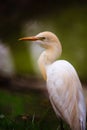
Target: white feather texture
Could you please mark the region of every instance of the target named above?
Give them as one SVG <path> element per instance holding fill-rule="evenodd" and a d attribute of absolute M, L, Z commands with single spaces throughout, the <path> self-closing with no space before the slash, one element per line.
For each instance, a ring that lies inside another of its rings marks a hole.
<path fill-rule="evenodd" d="M 84 127 L 84 130 L 85 130 L 86 114 L 86 108 L 83 94 L 81 85 L 79 79 L 75 70 L 72 65 L 68 62 L 64 60 L 60 60 L 53 63 L 54 64 L 49 65 L 46 67 L 47 77 L 47 87 L 49 95 L 50 100 L 55 112 L 57 116 L 65 120 L 69 124 L 72 129 L 80 130 L 80 123 L 82 123 Z M 78 119 L 77 121 L 75 118 L 76 116 Z M 74 125 L 75 124 L 77 125 Z"/>

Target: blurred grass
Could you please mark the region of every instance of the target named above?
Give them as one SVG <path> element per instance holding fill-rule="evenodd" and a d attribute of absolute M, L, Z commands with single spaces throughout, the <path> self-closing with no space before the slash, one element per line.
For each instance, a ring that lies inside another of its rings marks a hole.
<path fill-rule="evenodd" d="M 35 116 L 33 120 L 33 116 L 32 119 L 28 119 L 30 118 L 26 116 L 25 117 L 24 119 L 23 116 L 16 117 L 15 119 L 11 120 L 5 116 L 3 114 L 3 118 L 0 118 L 0 130 L 50 130 L 48 129 L 52 130 L 56 129 L 54 130 L 60 130 L 60 128 L 59 123 L 55 123 L 54 120 L 48 121 L 47 119 L 43 120 L 37 120 Z M 70 130 L 69 129 L 66 125 L 65 123 L 64 125 L 64 129 Z"/>
<path fill-rule="evenodd" d="M 27 94 L 23 93 L 11 92 L 4 90 L 0 90 L 0 130 L 33 130 L 46 130 L 50 129 L 51 130 L 55 129 L 56 130 L 59 125 L 59 122 L 54 113 L 52 107 L 51 109 L 51 105 L 49 105 L 49 101 L 48 100 L 45 96 L 43 98 L 43 94 L 41 94 L 34 92 L 30 92 Z M 65 125 L 66 127 L 68 126 L 66 125 Z"/>
<path fill-rule="evenodd" d="M 21 92 L 2 90 L 0 88 L 0 130 L 60 130 L 60 123 L 55 114 L 52 108 L 50 103 L 49 102 L 47 97 L 43 94 L 36 91 L 27 91 L 27 93 L 23 92 Z M 66 130 L 70 130 L 69 126 L 64 122 L 63 121 L 64 125 L 64 129 Z"/>
<path fill-rule="evenodd" d="M 4 90 L 0 90 L 0 107 L 1 105 L 0 110 L 1 114 L 4 113 L 12 117 L 15 116 L 25 113 L 28 114 L 32 114 L 36 112 L 34 111 L 39 112 L 36 114 L 40 115 L 42 113 L 41 109 L 42 110 L 44 111 L 44 107 L 48 107 L 48 103 L 49 104 L 46 98 L 42 98 L 44 97 L 42 95 L 37 93 L 38 92 L 29 92 L 28 94 L 24 93 L 11 92 Z M 37 105 L 38 103 L 39 105 L 39 106 Z"/>

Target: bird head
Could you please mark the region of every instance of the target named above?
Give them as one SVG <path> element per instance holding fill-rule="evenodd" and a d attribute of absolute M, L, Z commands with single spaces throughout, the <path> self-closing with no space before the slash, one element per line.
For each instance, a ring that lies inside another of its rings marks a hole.
<path fill-rule="evenodd" d="M 42 47 L 46 49 L 47 49 L 54 46 L 58 46 L 58 44 L 60 44 L 59 40 L 56 35 L 51 32 L 45 31 L 46 32 L 42 32 L 38 34 L 35 36 L 27 37 L 21 38 L 18 40 L 29 41 L 34 41 L 40 45 Z"/>

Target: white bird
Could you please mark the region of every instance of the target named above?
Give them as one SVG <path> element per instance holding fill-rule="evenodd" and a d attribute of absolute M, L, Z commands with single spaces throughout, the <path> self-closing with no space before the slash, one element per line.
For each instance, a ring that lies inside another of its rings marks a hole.
<path fill-rule="evenodd" d="M 48 93 L 49 94 L 49 98 L 53 108 L 57 116 L 58 117 L 65 121 L 70 127 L 73 130 L 85 130 L 86 126 L 86 108 L 85 101 L 81 84 L 78 76 L 77 73 L 74 68 L 70 63 L 65 60 L 61 60 L 55 61 L 61 54 L 62 50 L 62 48 L 59 40 L 56 35 L 51 32 L 45 31 L 46 32 L 42 32 L 35 36 L 29 37 L 20 38 L 19 40 L 25 40 L 34 41 L 40 45 L 41 47 L 45 48 L 45 49 L 40 56 L 39 60 L 38 61 L 39 67 L 44 79 L 46 80 Z"/>

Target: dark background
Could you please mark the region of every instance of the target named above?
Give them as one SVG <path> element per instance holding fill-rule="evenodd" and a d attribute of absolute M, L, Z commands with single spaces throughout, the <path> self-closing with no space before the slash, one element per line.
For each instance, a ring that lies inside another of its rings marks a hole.
<path fill-rule="evenodd" d="M 41 51 L 40 47 L 37 46 L 28 42 L 20 42 L 18 39 L 21 37 L 35 35 L 42 31 L 51 31 L 56 34 L 59 38 L 61 42 L 63 48 L 63 52 L 60 58 L 67 60 L 72 63 L 77 71 L 83 87 L 85 95 L 85 100 L 87 94 L 86 90 L 87 80 L 87 27 L 87 0 L 53 0 L 55 1 L 47 0 L 9 0 L 1 0 L 0 3 L 0 122 L 3 115 L 9 118 L 13 118 L 23 114 L 25 115 L 29 115 L 33 118 L 34 112 L 42 120 L 43 118 L 53 122 L 53 120 L 57 122 L 56 116 L 52 110 L 51 106 L 48 99 L 45 82 L 39 72 L 37 64 L 37 60 L 39 56 Z M 55 128 L 58 128 L 54 122 Z M 52 114 L 52 118 L 48 116 Z M 51 124 L 53 123 L 48 123 Z"/>

